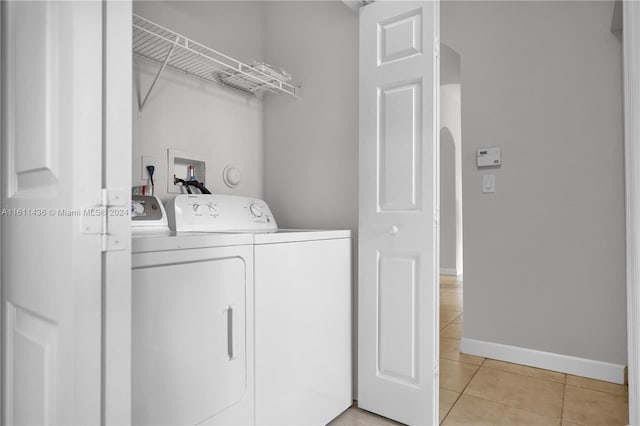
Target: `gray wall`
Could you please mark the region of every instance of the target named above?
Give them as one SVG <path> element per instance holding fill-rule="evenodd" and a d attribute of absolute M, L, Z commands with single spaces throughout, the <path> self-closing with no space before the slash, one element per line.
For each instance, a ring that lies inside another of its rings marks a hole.
<path fill-rule="evenodd" d="M 302 87 L 300 99 L 294 100 L 279 96 L 266 97 L 264 122 L 265 168 L 264 178 L 265 198 L 282 228 L 350 229 L 352 233 L 353 265 L 353 282 L 357 283 L 358 176 L 358 16 L 339 1 L 267 2 L 265 9 L 265 61 L 285 67 Z M 353 355 L 354 389 L 352 394 L 357 397 L 356 379 L 357 365 L 357 286 L 353 285 L 354 346 Z"/>
<path fill-rule="evenodd" d="M 138 94 L 144 96 L 159 67 L 137 58 L 134 62 L 133 185 L 145 184 L 146 180 L 141 179 L 141 156 L 151 156 L 157 159 L 155 178 L 157 194 L 163 199 L 167 199 L 167 149 L 171 148 L 195 154 L 206 161 L 206 183 L 209 188 L 217 192 L 263 197 L 263 104 L 262 100 L 221 87 L 199 81 L 168 69 L 161 76 L 142 113 L 138 114 Z M 135 1 L 134 12 L 241 61 L 251 63 L 264 57 L 263 30 L 263 6 L 262 2 L 200 1 Z M 242 182 L 235 190 L 225 187 L 221 173 L 227 164 L 235 164 L 242 172 Z"/>
<path fill-rule="evenodd" d="M 267 62 L 281 66 L 294 75 L 297 83 L 302 86 L 300 99 L 295 100 L 281 96 L 265 97 L 264 139 L 265 143 L 265 197 L 281 227 L 306 228 L 339 228 L 357 231 L 358 201 L 358 16 L 341 2 L 284 1 L 267 3 L 265 7 L 265 57 Z"/>
<path fill-rule="evenodd" d="M 621 45 L 610 31 L 610 2 L 559 2 L 443 2 L 441 12 L 442 40 L 462 55 L 462 102 L 465 292 L 465 337 L 626 365 L 624 184 L 623 171 L 621 69 Z M 495 145 L 503 147 L 502 168 L 486 173 L 475 168 L 475 149 Z M 496 194 L 480 194 L 481 174 L 496 174 Z"/>

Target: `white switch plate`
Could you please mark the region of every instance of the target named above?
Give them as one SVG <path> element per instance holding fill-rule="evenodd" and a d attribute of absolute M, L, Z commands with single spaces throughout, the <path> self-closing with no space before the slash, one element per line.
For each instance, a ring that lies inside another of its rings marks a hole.
<path fill-rule="evenodd" d="M 482 193 L 495 193 L 495 175 L 483 175 L 482 178 Z"/>
<path fill-rule="evenodd" d="M 145 181 L 149 181 L 149 176 L 148 172 L 146 168 L 149 165 L 153 165 L 155 168 L 154 177 L 154 181 L 156 181 L 158 171 L 160 163 L 158 158 L 153 156 L 141 156 L 141 172 L 140 176 L 141 180 Z"/>

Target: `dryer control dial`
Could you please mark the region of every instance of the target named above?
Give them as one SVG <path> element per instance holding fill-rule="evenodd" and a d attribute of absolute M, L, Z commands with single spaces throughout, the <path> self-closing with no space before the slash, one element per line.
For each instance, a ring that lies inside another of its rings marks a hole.
<path fill-rule="evenodd" d="M 249 207 L 249 209 L 252 215 L 258 218 L 263 216 L 264 213 L 260 207 L 254 203 L 252 203 Z"/>

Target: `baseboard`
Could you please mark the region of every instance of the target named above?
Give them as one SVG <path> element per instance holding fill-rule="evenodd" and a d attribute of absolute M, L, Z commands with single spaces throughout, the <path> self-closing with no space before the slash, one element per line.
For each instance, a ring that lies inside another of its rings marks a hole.
<path fill-rule="evenodd" d="M 455 276 L 457 275 L 457 272 L 455 268 L 442 268 L 441 266 L 440 271 L 440 275 L 444 275 Z"/>
<path fill-rule="evenodd" d="M 467 338 L 461 338 L 460 351 L 464 353 L 539 368 L 610 382 L 624 384 L 625 380 L 625 366 L 611 363 L 547 352 Z"/>

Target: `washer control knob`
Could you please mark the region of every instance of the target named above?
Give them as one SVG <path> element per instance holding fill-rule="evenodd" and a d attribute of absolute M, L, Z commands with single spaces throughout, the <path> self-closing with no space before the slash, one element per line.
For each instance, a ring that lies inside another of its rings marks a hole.
<path fill-rule="evenodd" d="M 201 207 L 201 205 L 196 203 L 192 205 L 192 208 L 195 214 L 200 213 Z"/>
<path fill-rule="evenodd" d="M 137 201 L 132 201 L 131 208 L 132 217 L 144 215 L 145 211 L 144 205 Z"/>
<path fill-rule="evenodd" d="M 249 207 L 249 209 L 252 215 L 259 218 L 260 217 L 262 217 L 264 213 L 263 212 L 259 206 L 258 206 L 254 203 L 252 203 Z"/>

